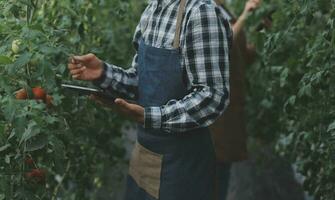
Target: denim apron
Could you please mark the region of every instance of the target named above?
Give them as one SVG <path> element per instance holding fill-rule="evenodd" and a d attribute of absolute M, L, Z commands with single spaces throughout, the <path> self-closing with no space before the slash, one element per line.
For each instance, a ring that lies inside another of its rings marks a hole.
<path fill-rule="evenodd" d="M 168 133 L 160 129 L 146 129 L 139 125 L 137 135 L 137 141 L 131 156 L 125 199 L 126 200 L 213 200 L 215 168 L 215 154 L 209 130 L 206 128 L 200 128 L 188 132 Z M 185 8 L 186 0 L 181 0 L 178 13 L 175 39 L 173 45 L 174 49 L 164 49 L 146 45 L 143 38 L 139 45 L 138 54 L 138 69 L 139 83 L 138 87 L 139 97 L 138 102 L 142 107 L 159 106 L 165 105 L 171 99 L 179 100 L 186 96 L 189 92 L 183 80 L 183 71 L 181 65 L 182 61 L 181 54 L 179 47 L 180 29 L 183 14 Z"/>

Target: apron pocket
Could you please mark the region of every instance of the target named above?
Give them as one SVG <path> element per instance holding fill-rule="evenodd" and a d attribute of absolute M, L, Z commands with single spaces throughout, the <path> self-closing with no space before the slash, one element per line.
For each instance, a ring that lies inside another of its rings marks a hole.
<path fill-rule="evenodd" d="M 163 155 L 158 154 L 147 149 L 141 145 L 137 141 L 136 143 L 130 161 L 129 174 L 134 180 L 140 188 L 141 188 L 153 197 L 159 200 L 160 181 L 161 177 L 162 161 Z"/>

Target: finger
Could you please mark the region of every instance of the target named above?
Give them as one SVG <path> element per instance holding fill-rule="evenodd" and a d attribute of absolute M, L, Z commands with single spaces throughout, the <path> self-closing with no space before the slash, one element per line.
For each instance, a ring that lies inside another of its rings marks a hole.
<path fill-rule="evenodd" d="M 69 63 L 68 65 L 68 69 L 71 70 L 81 68 L 85 65 L 79 64 L 73 64 Z"/>
<path fill-rule="evenodd" d="M 78 79 L 77 80 L 81 79 L 80 76 L 81 78 L 81 74 L 75 74 L 77 75 L 72 75 L 73 80 L 74 79 Z"/>
<path fill-rule="evenodd" d="M 72 57 L 76 62 L 81 63 L 85 63 L 91 61 L 94 57 L 95 59 L 95 55 L 90 53 L 91 54 L 88 54 L 80 56 L 74 56 Z"/>
<path fill-rule="evenodd" d="M 120 98 L 116 98 L 114 102 L 115 102 L 116 105 L 123 107 L 127 107 L 128 105 L 127 106 L 128 103 L 124 100 Z"/>
<path fill-rule="evenodd" d="M 130 111 L 131 109 L 131 104 L 127 103 L 124 99 L 118 98 L 113 102 L 124 111 Z"/>
<path fill-rule="evenodd" d="M 78 62 L 74 59 L 74 55 L 71 55 L 68 59 L 68 63 L 74 64 L 78 64 Z"/>
<path fill-rule="evenodd" d="M 69 70 L 76 69 L 77 67 L 78 66 L 74 64 L 70 64 L 69 62 L 68 67 Z"/>
<path fill-rule="evenodd" d="M 252 2 L 250 6 L 250 11 L 252 11 L 256 9 L 257 7 L 256 3 Z"/>
<path fill-rule="evenodd" d="M 83 73 L 86 69 L 86 67 L 81 67 L 81 68 L 70 70 L 70 73 L 73 75 L 75 75 Z"/>
<path fill-rule="evenodd" d="M 248 2 L 250 6 L 254 6 L 259 4 L 259 1 L 257 0 L 251 0 Z"/>

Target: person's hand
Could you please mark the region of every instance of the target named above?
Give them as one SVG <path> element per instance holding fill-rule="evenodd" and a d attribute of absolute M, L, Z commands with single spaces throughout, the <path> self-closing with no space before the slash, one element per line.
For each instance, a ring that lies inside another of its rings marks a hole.
<path fill-rule="evenodd" d="M 68 67 L 72 76 L 72 78 L 80 80 L 92 81 L 97 79 L 102 76 L 103 68 L 103 62 L 93 54 L 86 54 L 88 55 L 78 56 L 74 56 L 69 59 Z"/>
<path fill-rule="evenodd" d="M 141 106 L 136 104 L 130 103 L 129 103 L 123 99 L 118 98 L 113 102 L 115 102 L 115 106 L 116 106 L 119 113 L 133 120 L 142 124 L 144 124 L 144 108 Z"/>
<path fill-rule="evenodd" d="M 120 114 L 130 119 L 139 123 L 144 124 L 144 109 L 142 106 L 132 103 L 130 103 L 123 99 L 119 98 L 115 99 L 115 101 L 113 102 L 109 102 L 108 100 L 98 96 L 92 95 L 91 94 L 90 99 L 102 105 L 110 108 Z"/>
<path fill-rule="evenodd" d="M 249 14 L 250 13 L 257 9 L 257 7 L 258 9 L 261 3 L 261 0 L 248 0 L 246 4 L 245 5 L 244 12 L 243 10 L 242 16 L 243 18 L 247 18 L 247 17 Z"/>

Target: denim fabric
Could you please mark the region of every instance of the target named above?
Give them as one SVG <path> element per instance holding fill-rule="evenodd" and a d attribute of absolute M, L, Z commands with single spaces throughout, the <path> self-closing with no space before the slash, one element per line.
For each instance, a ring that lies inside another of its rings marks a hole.
<path fill-rule="evenodd" d="M 150 151 L 163 155 L 163 159 L 161 172 L 160 193 L 159 200 L 209 200 L 213 199 L 214 191 L 215 163 L 215 155 L 209 130 L 207 128 L 197 129 L 187 132 L 167 134 L 162 130 L 158 129 L 153 130 L 144 128 L 139 125 L 138 132 L 138 142 Z M 139 64 L 138 68 L 139 78 L 139 103 L 143 106 L 160 106 L 172 99 L 180 99 L 187 95 L 188 92 L 182 78 L 181 63 L 180 53 L 178 49 L 162 49 L 149 46 L 141 42 L 139 49 Z M 133 179 L 129 175 L 126 193 L 125 200 L 152 200 L 153 198 L 140 188 Z"/>

